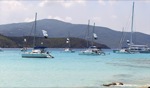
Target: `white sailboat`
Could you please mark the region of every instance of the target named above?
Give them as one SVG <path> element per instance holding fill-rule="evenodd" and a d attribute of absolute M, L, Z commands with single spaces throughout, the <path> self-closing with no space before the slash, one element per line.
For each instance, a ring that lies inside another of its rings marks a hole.
<path fill-rule="evenodd" d="M 129 50 L 126 48 L 122 48 L 122 44 L 125 38 L 124 27 L 122 30 L 122 34 L 121 38 L 119 42 L 118 48 L 113 50 L 114 53 L 131 53 L 127 51 Z M 129 40 L 127 40 L 127 45 L 129 42 Z"/>
<path fill-rule="evenodd" d="M 134 23 L 133 25 L 134 19 L 134 3 L 133 1 L 132 13 L 132 17 L 131 30 L 131 35 L 130 40 L 131 41 L 127 40 L 128 48 L 121 49 L 118 51 L 116 52 L 119 53 L 127 53 L 131 54 L 136 53 L 150 53 L 150 50 L 147 45 L 137 45 L 133 43 L 133 27 Z"/>
<path fill-rule="evenodd" d="M 97 37 L 97 36 L 95 32 L 94 33 L 95 26 L 95 22 L 93 28 L 92 42 L 92 46 L 91 46 L 87 49 L 83 51 L 80 52 L 79 55 L 99 55 L 103 54 L 104 55 L 105 54 L 102 50 L 97 48 L 97 47 L 93 45 L 95 39 L 96 41 Z M 88 21 L 88 34 L 89 36 L 89 31 L 90 21 Z M 87 47 L 89 44 L 87 39 L 87 41 Z"/>
<path fill-rule="evenodd" d="M 67 42 L 68 46 L 69 47 L 65 48 L 64 52 L 70 53 L 74 53 L 75 51 L 71 49 L 71 46 L 70 41 L 71 43 L 70 38 L 70 33 L 68 33 L 68 38 L 66 40 L 66 44 Z"/>
<path fill-rule="evenodd" d="M 47 50 L 46 52 L 46 48 L 45 50 L 46 47 L 41 46 L 36 46 L 35 43 L 36 38 L 35 40 L 36 36 L 36 26 L 37 12 L 35 15 L 35 19 L 34 32 L 34 36 L 33 45 L 34 47 L 31 52 L 26 52 L 22 54 L 22 57 L 25 58 L 55 58 L 51 55 L 50 54 Z M 44 32 L 44 37 L 47 37 L 48 35 L 49 34 L 45 34 L 48 32 Z"/>
<path fill-rule="evenodd" d="M 27 47 L 25 46 L 27 41 L 25 37 L 23 43 L 23 48 L 21 48 L 21 51 L 27 51 Z"/>

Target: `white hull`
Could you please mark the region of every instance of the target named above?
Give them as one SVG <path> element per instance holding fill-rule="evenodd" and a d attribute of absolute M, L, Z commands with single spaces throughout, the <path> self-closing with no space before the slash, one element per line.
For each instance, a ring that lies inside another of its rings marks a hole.
<path fill-rule="evenodd" d="M 79 54 L 80 55 L 100 55 L 100 53 L 90 52 L 81 51 Z"/>
<path fill-rule="evenodd" d="M 91 46 L 91 47 L 85 50 L 86 51 L 82 51 L 78 54 L 81 55 L 105 55 L 105 53 L 99 49 L 96 48 L 96 46 Z"/>
<path fill-rule="evenodd" d="M 118 50 L 114 51 L 114 53 L 123 54 L 133 54 L 133 52 L 129 52 L 125 50 L 127 49 L 120 49 L 122 50 Z"/>
<path fill-rule="evenodd" d="M 27 51 L 27 48 L 22 48 L 21 51 Z"/>
<path fill-rule="evenodd" d="M 75 53 L 75 51 L 63 51 L 66 53 Z"/>
<path fill-rule="evenodd" d="M 45 53 L 25 53 L 21 55 L 23 56 L 21 57 L 26 58 L 54 58 L 50 55 Z"/>
<path fill-rule="evenodd" d="M 67 48 L 63 51 L 66 53 L 75 53 L 75 51 L 69 48 Z"/>

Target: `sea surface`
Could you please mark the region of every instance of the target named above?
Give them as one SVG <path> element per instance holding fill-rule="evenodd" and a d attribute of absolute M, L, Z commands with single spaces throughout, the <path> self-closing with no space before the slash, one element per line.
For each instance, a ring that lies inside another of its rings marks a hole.
<path fill-rule="evenodd" d="M 104 50 L 106 54 L 107 55 L 91 56 L 83 55 L 79 55 L 79 53 L 80 49 L 76 49 L 76 53 L 65 53 L 64 54 L 63 49 L 48 49 L 55 58 L 51 59 L 52 58 L 22 58 L 21 56 L 22 52 L 17 48 L 5 48 L 3 52 L 0 52 L 0 87 L 81 87 L 85 88 L 88 87 L 103 88 L 102 84 L 106 84 L 114 82 L 122 82 L 126 85 L 125 86 L 111 87 L 109 88 L 121 88 L 119 87 L 128 88 L 138 88 L 141 86 L 150 84 L 150 54 L 117 54 L 112 52 L 112 50 Z"/>

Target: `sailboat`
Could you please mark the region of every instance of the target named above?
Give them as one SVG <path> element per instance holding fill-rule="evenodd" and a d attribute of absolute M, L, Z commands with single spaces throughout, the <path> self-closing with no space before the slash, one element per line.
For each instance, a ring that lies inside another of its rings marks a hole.
<path fill-rule="evenodd" d="M 125 37 L 125 34 L 124 34 L 124 28 L 122 29 L 122 35 L 119 42 L 119 44 L 117 49 L 113 49 L 113 51 L 114 53 L 118 53 L 123 51 L 124 52 L 125 49 L 121 49 L 122 48 L 122 43 L 123 43 Z M 121 49 L 121 50 L 120 50 Z"/>
<path fill-rule="evenodd" d="M 97 48 L 98 47 L 94 46 L 94 40 L 96 40 L 98 38 L 95 32 L 94 33 L 95 27 L 95 22 L 93 28 L 92 42 L 92 46 L 91 46 L 85 50 L 80 52 L 79 55 L 99 55 L 103 54 L 104 55 L 105 54 L 102 50 Z M 88 22 L 88 34 L 89 36 L 89 32 L 90 20 Z M 89 44 L 88 39 L 87 41 L 87 47 Z"/>
<path fill-rule="evenodd" d="M 133 43 L 133 27 L 134 23 L 133 25 L 134 17 L 134 3 L 133 1 L 132 13 L 132 17 L 131 30 L 131 35 L 130 40 L 127 40 L 128 48 L 121 49 L 117 52 L 120 53 L 131 53 L 129 54 L 138 53 L 150 53 L 150 50 L 147 45 L 137 45 Z"/>
<path fill-rule="evenodd" d="M 34 40 L 33 40 L 33 46 L 35 47 L 32 50 L 31 52 L 26 52 L 22 54 L 22 56 L 23 58 L 55 58 L 52 55 L 50 55 L 50 53 L 48 51 L 46 51 L 46 47 L 43 46 L 37 46 L 35 44 L 36 43 L 36 19 L 37 19 L 37 13 L 35 14 L 35 24 L 34 24 Z M 47 33 L 46 36 L 44 35 L 44 37 L 47 37 L 48 35 Z M 45 33 L 46 33 L 46 32 Z M 44 33 L 43 33 L 44 34 Z"/>
<path fill-rule="evenodd" d="M 25 47 L 25 44 L 27 41 L 25 37 L 23 43 L 23 49 L 22 47 L 21 51 L 27 51 L 27 47 Z"/>
<path fill-rule="evenodd" d="M 71 43 L 70 38 L 70 33 L 68 33 L 68 38 L 67 36 L 66 43 L 68 44 L 68 48 L 65 48 L 64 52 L 72 53 L 76 52 L 75 51 L 71 49 L 71 46 L 70 41 Z"/>

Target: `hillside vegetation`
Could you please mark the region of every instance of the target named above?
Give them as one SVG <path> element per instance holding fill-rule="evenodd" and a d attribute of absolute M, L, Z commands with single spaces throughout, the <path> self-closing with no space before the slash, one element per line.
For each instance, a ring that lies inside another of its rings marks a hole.
<path fill-rule="evenodd" d="M 0 47 L 6 47 L 8 48 L 13 47 L 11 48 L 15 47 L 18 47 L 15 41 L 12 40 L 7 37 L 6 37 L 2 35 L 0 35 Z"/>
<path fill-rule="evenodd" d="M 17 48 L 21 47 L 20 48 L 25 46 L 26 47 L 33 47 L 33 37 L 11 37 L 7 37 L 0 35 L 0 47 L 11 48 Z M 64 48 L 68 47 L 68 44 L 66 44 L 66 38 L 50 38 L 46 39 L 42 37 L 36 37 L 36 46 L 45 46 L 51 48 Z M 84 48 L 88 47 L 85 45 L 87 45 L 87 41 L 83 40 L 84 39 L 75 38 L 71 38 L 71 47 L 74 48 Z M 93 44 L 97 46 L 100 48 L 110 48 L 106 46 L 107 45 L 96 43 Z M 28 39 L 27 40 L 27 42 L 22 41 L 24 40 L 24 38 Z M 41 44 L 42 43 L 44 44 Z"/>

